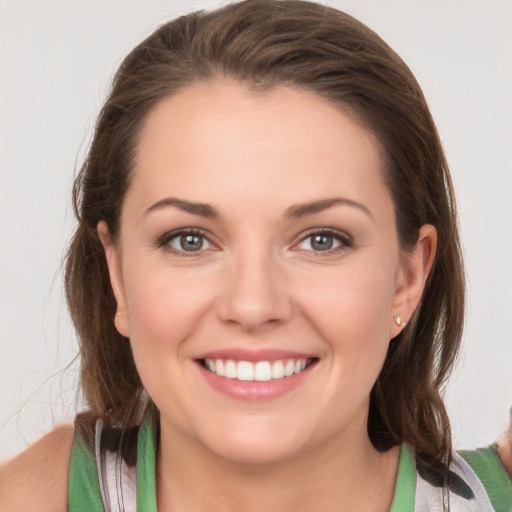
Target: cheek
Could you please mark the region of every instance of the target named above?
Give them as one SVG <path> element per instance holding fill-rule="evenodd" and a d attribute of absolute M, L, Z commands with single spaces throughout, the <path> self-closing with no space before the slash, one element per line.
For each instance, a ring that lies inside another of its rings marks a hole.
<path fill-rule="evenodd" d="M 128 284 L 127 291 L 128 312 L 130 319 L 130 337 L 134 340 L 142 340 L 156 344 L 170 344 L 187 336 L 187 331 L 192 330 L 197 320 L 207 310 L 208 296 L 205 290 L 198 286 L 197 278 L 188 278 L 187 273 L 171 272 L 156 272 L 148 268 L 147 272 L 138 272 L 135 279 Z"/>
<path fill-rule="evenodd" d="M 219 290 L 218 272 L 207 267 L 185 268 L 171 267 L 157 258 L 143 256 L 125 262 L 125 282 L 129 321 L 130 338 L 136 363 L 142 373 L 142 365 L 166 369 L 190 355 L 191 345 L 188 341 L 196 335 L 201 325 L 211 321 L 214 308 L 215 293 Z"/>
<path fill-rule="evenodd" d="M 309 311 L 315 316 L 316 321 L 324 325 L 326 329 L 337 331 L 366 332 L 385 327 L 382 333 L 387 332 L 389 325 L 389 317 L 394 295 L 394 281 L 388 273 L 378 268 L 363 266 L 359 268 L 349 267 L 308 281 L 301 294 L 304 309 Z"/>
<path fill-rule="evenodd" d="M 128 310 L 131 346 L 136 366 L 145 388 L 158 406 L 166 404 L 167 412 L 183 416 L 183 403 L 177 399 L 168 404 L 169 395 L 176 397 L 184 396 L 183 383 L 175 377 L 182 374 L 183 364 L 191 350 L 189 342 L 211 309 L 211 296 L 204 287 L 200 286 L 202 275 L 184 272 L 138 262 L 137 272 L 126 272 L 126 293 Z"/>
<path fill-rule="evenodd" d="M 389 341 L 389 328 L 394 292 L 394 281 L 389 274 L 376 265 L 346 268 L 322 279 L 311 280 L 311 284 L 301 295 L 303 313 L 316 328 L 326 342 L 327 350 L 331 352 L 333 363 L 341 365 L 344 374 L 350 373 L 353 378 L 372 385 L 378 374 L 385 358 Z"/>

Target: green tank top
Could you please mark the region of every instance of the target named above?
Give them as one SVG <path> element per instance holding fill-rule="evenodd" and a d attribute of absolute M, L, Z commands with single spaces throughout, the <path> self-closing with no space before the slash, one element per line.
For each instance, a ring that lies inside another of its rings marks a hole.
<path fill-rule="evenodd" d="M 127 512 L 157 512 L 155 473 L 155 459 L 158 442 L 158 427 L 154 418 L 146 414 L 140 426 L 123 433 L 118 429 L 103 429 L 101 421 L 85 416 L 79 416 L 76 421 L 75 434 L 70 463 L 68 490 L 68 512 L 114 511 Z M 470 452 L 461 452 L 462 456 L 455 454 L 449 489 L 444 488 L 436 479 L 436 474 L 418 466 L 414 459 L 413 450 L 402 444 L 393 502 L 389 512 L 465 511 L 479 511 L 512 512 L 512 484 L 497 455 L 495 446 Z"/>
<path fill-rule="evenodd" d="M 77 416 L 75 423 L 75 434 L 71 456 L 68 485 L 68 512 L 115 511 L 131 512 L 130 508 L 146 512 L 157 512 L 155 466 L 158 429 L 155 424 L 156 420 L 149 415 L 145 416 L 140 426 L 130 430 L 123 435 L 119 429 L 102 429 L 102 424 L 87 415 Z M 123 496 L 105 507 L 105 503 L 109 498 L 105 496 L 104 479 L 113 481 L 115 487 L 122 483 L 122 476 L 124 468 L 132 472 L 135 483 L 135 497 L 136 509 L 119 502 Z M 105 468 L 105 453 L 113 454 L 111 469 Z M 107 477 L 102 479 L 106 471 Z"/>

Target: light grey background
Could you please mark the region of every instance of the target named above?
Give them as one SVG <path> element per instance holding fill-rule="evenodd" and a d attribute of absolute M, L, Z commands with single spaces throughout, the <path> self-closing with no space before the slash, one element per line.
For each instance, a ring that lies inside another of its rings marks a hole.
<path fill-rule="evenodd" d="M 73 223 L 70 195 L 73 176 L 86 151 L 96 117 L 113 72 L 125 54 L 160 23 L 181 13 L 221 4 L 213 1 L 113 0 L 0 0 L 0 443 L 0 458 L 12 455 L 59 422 L 72 419 L 77 405 L 77 364 L 72 362 L 77 349 L 62 295 L 60 264 Z M 458 197 L 469 284 L 469 298 L 463 357 L 446 394 L 458 447 L 473 447 L 492 442 L 506 425 L 508 407 L 512 404 L 512 68 L 512 1 L 500 0 L 331 0 L 329 4 L 351 13 L 373 28 L 401 54 L 421 83 L 440 131 L 451 167 Z"/>

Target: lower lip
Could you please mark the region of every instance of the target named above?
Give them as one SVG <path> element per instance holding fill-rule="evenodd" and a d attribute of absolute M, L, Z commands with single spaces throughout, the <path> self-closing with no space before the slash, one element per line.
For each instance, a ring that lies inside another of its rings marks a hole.
<path fill-rule="evenodd" d="M 230 397 L 241 400 L 266 400 L 276 398 L 289 392 L 299 386 L 302 382 L 309 374 L 311 369 L 316 364 L 316 360 L 301 372 L 288 377 L 263 382 L 257 381 L 243 381 L 222 377 L 205 369 L 199 362 L 198 365 L 204 377 L 213 388 Z"/>

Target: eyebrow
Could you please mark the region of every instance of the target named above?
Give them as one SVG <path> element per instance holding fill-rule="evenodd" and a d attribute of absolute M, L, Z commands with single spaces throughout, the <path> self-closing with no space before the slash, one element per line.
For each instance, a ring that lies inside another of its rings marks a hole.
<path fill-rule="evenodd" d="M 160 200 L 145 210 L 144 215 L 146 215 L 151 212 L 157 210 L 170 206 L 175 207 L 189 213 L 203 217 L 216 219 L 220 216 L 217 210 L 210 205 L 205 203 L 197 203 L 171 197 Z"/>
<path fill-rule="evenodd" d="M 292 218 L 297 219 L 309 215 L 315 214 L 337 205 L 344 205 L 357 208 L 373 219 L 373 216 L 368 208 L 364 205 L 351 199 L 335 197 L 298 204 L 290 206 L 284 214 L 284 218 Z M 216 219 L 220 217 L 218 211 L 212 206 L 206 203 L 198 203 L 172 197 L 161 199 L 144 211 L 144 216 L 153 211 L 161 209 L 165 207 L 171 206 L 192 214 L 207 218 Z"/>
<path fill-rule="evenodd" d="M 344 205 L 357 208 L 365 213 L 373 220 L 373 216 L 369 209 L 364 205 L 351 199 L 335 197 L 336 198 L 329 198 L 306 203 L 294 205 L 288 208 L 285 213 L 285 218 L 299 218 L 308 215 L 315 214 L 337 205 Z"/>

